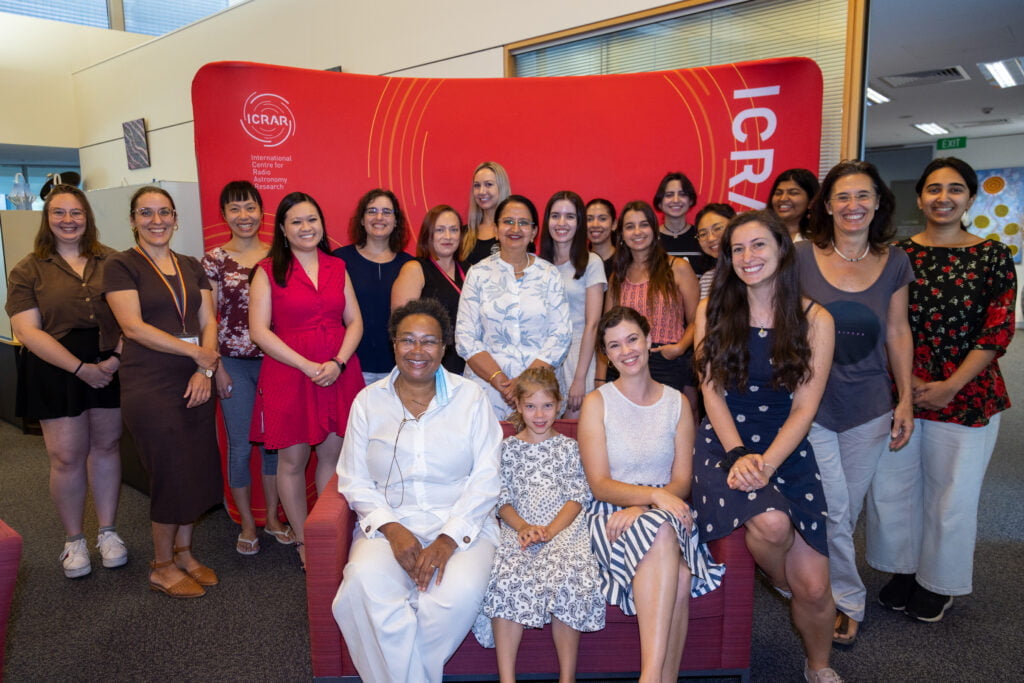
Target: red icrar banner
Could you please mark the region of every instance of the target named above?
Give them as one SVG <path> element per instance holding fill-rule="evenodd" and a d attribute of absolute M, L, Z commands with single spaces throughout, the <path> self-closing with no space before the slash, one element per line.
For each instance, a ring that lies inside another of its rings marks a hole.
<path fill-rule="evenodd" d="M 574 190 L 587 199 L 602 195 L 619 205 L 634 198 L 651 201 L 660 178 L 668 171 L 683 171 L 698 188 L 697 208 L 708 202 L 729 202 L 739 210 L 763 206 L 774 175 L 790 167 L 805 167 L 817 173 L 821 128 L 822 80 L 817 64 L 806 58 L 789 58 L 692 69 L 619 75 L 545 78 L 445 79 L 367 76 L 235 62 L 210 63 L 199 70 L 192 87 L 196 147 L 206 248 L 216 246 L 229 238 L 217 205 L 220 189 L 228 180 L 250 179 L 259 187 L 270 215 L 283 195 L 301 189 L 321 203 L 332 242 L 347 243 L 347 225 L 359 197 L 371 188 L 384 187 L 396 192 L 415 232 L 424 213 L 435 204 L 448 203 L 466 214 L 473 169 L 482 161 L 496 160 L 508 170 L 513 192 L 529 196 L 541 210 L 548 197 L 558 190 Z"/>

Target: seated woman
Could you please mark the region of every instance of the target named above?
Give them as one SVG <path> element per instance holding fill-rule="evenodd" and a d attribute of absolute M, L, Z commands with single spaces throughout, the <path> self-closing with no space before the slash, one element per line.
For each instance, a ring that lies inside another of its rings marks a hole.
<path fill-rule="evenodd" d="M 689 599 L 718 588 L 725 568 L 714 563 L 705 546 L 700 545 L 685 498 L 690 490 L 694 429 L 690 407 L 681 393 L 652 379 L 647 365 L 651 343 L 649 322 L 633 309 L 617 306 L 603 315 L 598 328 L 598 342 L 619 373 L 618 379 L 585 396 L 578 428 L 582 465 L 595 498 L 588 515 L 592 541 L 602 572 L 602 588 L 609 603 L 617 605 L 626 615 L 637 615 L 640 632 L 641 682 L 676 681 L 687 631 Z"/>
<path fill-rule="evenodd" d="M 416 258 L 403 265 L 391 289 L 391 306 L 392 310 L 416 298 L 432 298 L 438 300 L 445 308 L 452 321 L 456 317 L 465 276 L 465 267 L 457 258 L 466 234 L 467 229 L 457 211 L 448 205 L 442 204 L 434 207 L 424 216 L 416 246 Z M 453 344 L 446 349 L 442 364 L 448 371 L 462 375 L 466 363 L 457 353 Z"/>
<path fill-rule="evenodd" d="M 697 309 L 696 355 L 707 415 L 698 430 L 693 481 L 695 517 L 703 542 L 725 537 L 742 524 L 746 527 L 745 541 L 753 557 L 781 593 L 792 593 L 791 613 L 808 657 L 804 677 L 809 681 L 838 681 L 838 675 L 829 667 L 834 609 L 829 580 L 825 498 L 813 452 L 805 438 L 823 393 L 833 353 L 834 326 L 826 309 L 801 296 L 792 243 L 781 220 L 768 210 L 743 213 L 730 221 L 722 238 L 723 259 L 710 295 Z"/>
<path fill-rule="evenodd" d="M 390 330 L 397 366 L 387 378 L 364 389 L 354 400 L 338 473 L 338 486 L 359 518 L 344 576 L 332 608 L 356 668 L 365 681 L 441 681 L 444 664 L 464 639 L 479 612 L 499 535 L 494 511 L 500 487 L 499 452 L 502 432 L 481 386 L 441 369 L 442 354 L 453 339 L 448 315 L 436 301 L 421 298 L 398 308 L 391 315 Z"/>

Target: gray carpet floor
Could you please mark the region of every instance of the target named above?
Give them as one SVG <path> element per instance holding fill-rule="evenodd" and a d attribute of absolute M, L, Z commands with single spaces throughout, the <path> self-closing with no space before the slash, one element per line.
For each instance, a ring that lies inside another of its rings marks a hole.
<path fill-rule="evenodd" d="M 194 540 L 196 554 L 218 572 L 222 583 L 199 600 L 175 601 L 147 589 L 149 550 L 148 497 L 123 486 L 118 527 L 132 554 L 128 565 L 117 570 L 103 570 L 94 552 L 93 574 L 78 580 L 65 580 L 56 560 L 62 546 L 62 530 L 47 494 L 47 461 L 41 437 L 24 435 L 8 424 L 0 423 L 0 516 L 25 537 L 24 551 L 8 629 L 5 668 L 7 681 L 170 681 L 298 681 L 311 679 L 304 582 L 294 550 L 263 536 L 259 555 L 244 558 L 233 550 L 238 528 L 222 509 L 209 514 L 198 525 Z M 1024 523 L 1024 461 L 1019 450 L 1024 440 L 1024 418 L 1018 407 L 1004 414 L 999 441 L 986 478 L 980 512 L 973 595 L 958 599 L 943 621 L 927 625 L 881 608 L 874 600 L 888 577 L 862 564 L 862 574 L 869 591 L 868 612 L 858 640 L 850 650 L 836 650 L 832 665 L 849 681 L 1024 681 Z M 752 681 L 801 681 L 802 654 L 788 617 L 787 604 L 760 583 L 755 588 Z M 1024 406 L 1024 343 L 1013 345 L 1002 363 L 1013 398 Z M 85 525 L 92 545 L 97 522 L 91 514 Z"/>

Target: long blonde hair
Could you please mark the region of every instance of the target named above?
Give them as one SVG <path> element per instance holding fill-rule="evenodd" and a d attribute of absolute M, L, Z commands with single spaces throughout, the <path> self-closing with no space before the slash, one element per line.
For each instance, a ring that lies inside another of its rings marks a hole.
<path fill-rule="evenodd" d="M 469 199 L 468 218 L 468 227 L 459 256 L 459 260 L 465 260 L 475 247 L 477 240 L 477 229 L 483 218 L 483 210 L 477 205 L 471 184 Z M 473 179 L 479 171 L 486 169 L 494 173 L 498 189 L 497 203 L 501 202 L 511 194 L 511 186 L 507 172 L 499 162 L 487 161 L 478 165 L 473 172 Z"/>

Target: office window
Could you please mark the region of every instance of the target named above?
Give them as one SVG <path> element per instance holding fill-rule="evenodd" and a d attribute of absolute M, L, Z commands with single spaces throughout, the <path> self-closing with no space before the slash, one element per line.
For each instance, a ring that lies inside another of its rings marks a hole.
<path fill-rule="evenodd" d="M 239 3 L 228 0 L 123 0 L 125 31 L 140 33 L 158 36 L 174 30 Z"/>
<path fill-rule="evenodd" d="M 0 0 L 0 11 L 29 16 L 109 29 L 109 22 L 106 0 L 50 0 L 42 4 L 36 0 Z"/>
<path fill-rule="evenodd" d="M 817 63 L 823 74 L 823 111 L 820 168 L 826 170 L 840 160 L 848 0 L 746 0 L 741 2 L 711 3 L 678 12 L 667 17 L 651 19 L 511 50 L 515 76 L 552 76 L 626 73 L 696 67 L 781 57 L 809 57 Z"/>
<path fill-rule="evenodd" d="M 123 27 L 119 25 L 112 26 L 107 6 L 107 0 L 49 0 L 43 4 L 36 0 L 0 0 L 0 12 L 7 12 L 40 18 L 105 28 L 115 28 L 137 33 L 160 36 L 247 0 L 120 0 L 123 16 Z M 115 23 L 120 22 L 120 16 L 115 10 Z"/>

